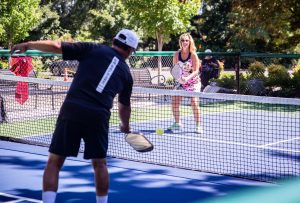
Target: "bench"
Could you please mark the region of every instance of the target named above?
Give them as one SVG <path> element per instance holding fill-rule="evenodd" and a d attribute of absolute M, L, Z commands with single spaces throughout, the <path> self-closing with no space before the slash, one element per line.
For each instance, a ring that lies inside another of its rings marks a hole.
<path fill-rule="evenodd" d="M 152 77 L 150 73 L 149 69 L 145 68 L 141 69 L 135 69 L 131 68 L 130 70 L 134 81 L 133 85 L 137 87 L 153 88 L 156 89 L 173 89 L 174 86 L 172 85 L 167 85 L 165 76 L 161 75 L 157 75 Z M 151 95 L 149 93 L 149 100 Z M 166 100 L 166 96 L 164 96 L 165 101 Z"/>
<path fill-rule="evenodd" d="M 152 78 L 150 72 L 148 69 L 144 68 L 142 69 L 130 69 L 133 78 L 134 84 L 134 86 L 152 88 L 161 88 L 165 86 L 166 79 L 165 78 L 163 75 L 157 75 L 153 77 Z"/>

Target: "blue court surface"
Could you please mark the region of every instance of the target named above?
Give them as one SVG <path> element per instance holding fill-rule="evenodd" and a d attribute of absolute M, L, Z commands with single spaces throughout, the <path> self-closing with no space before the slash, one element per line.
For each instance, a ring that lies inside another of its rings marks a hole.
<path fill-rule="evenodd" d="M 168 167 L 125 160 L 114 158 L 109 158 L 108 161 L 111 185 L 110 183 L 109 200 L 110 203 L 118 203 L 122 202 L 129 203 L 164 203 L 168 202 L 177 203 L 191 203 L 211 200 L 222 197 L 229 197 L 237 192 L 252 189 L 274 188 L 278 186 L 270 184 L 214 174 Z M 42 180 L 43 170 L 45 166 L 48 152 L 46 147 L 41 147 L 3 141 L 0 141 L 0 202 L 41 202 Z M 90 162 L 81 158 L 82 154 L 77 158 L 71 158 L 66 161 L 60 176 L 59 190 L 57 202 L 95 202 L 95 197 L 93 175 L 92 168 Z"/>

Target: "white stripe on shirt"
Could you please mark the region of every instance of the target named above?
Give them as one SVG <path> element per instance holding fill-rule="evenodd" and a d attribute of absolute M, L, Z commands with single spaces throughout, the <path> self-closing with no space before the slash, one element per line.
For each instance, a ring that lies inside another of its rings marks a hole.
<path fill-rule="evenodd" d="M 102 93 L 107 83 L 114 71 L 119 62 L 119 59 L 116 57 L 114 57 L 111 62 L 103 76 L 96 89 L 99 93 Z"/>

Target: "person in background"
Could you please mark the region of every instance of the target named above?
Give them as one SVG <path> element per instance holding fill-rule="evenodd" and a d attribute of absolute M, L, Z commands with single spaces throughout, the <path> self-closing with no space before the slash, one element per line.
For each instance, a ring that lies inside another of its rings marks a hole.
<path fill-rule="evenodd" d="M 179 45 L 180 49 L 174 54 L 173 59 L 173 65 L 178 63 L 182 64 L 182 68 L 183 74 L 182 78 L 180 80 L 180 86 L 175 86 L 180 89 L 191 92 L 200 92 L 201 86 L 199 75 L 199 59 L 197 55 L 194 41 L 192 37 L 189 33 L 183 33 L 179 38 Z M 172 96 L 172 110 L 175 122 L 167 129 L 173 131 L 179 130 L 183 127 L 180 121 L 180 113 L 179 108 L 182 100 L 182 96 Z M 195 129 L 197 133 L 202 133 L 203 130 L 200 124 L 200 116 L 199 97 L 191 97 L 191 104 L 194 116 L 195 122 Z"/>
<path fill-rule="evenodd" d="M 49 150 L 49 155 L 47 164 L 44 171 L 43 180 L 43 191 L 42 198 L 44 203 L 55 203 L 58 186 L 59 173 L 64 163 L 66 157 L 78 155 L 81 139 L 85 142 L 84 159 L 91 159 L 95 176 L 96 198 L 96 203 L 106 203 L 108 198 L 109 178 L 106 162 L 106 158 L 108 146 L 108 138 L 110 111 L 112 107 L 114 98 L 118 93 L 118 105 L 120 121 L 120 131 L 126 133 L 130 132 L 129 121 L 131 113 L 130 99 L 132 91 L 133 80 L 128 66 L 125 61 L 135 50 L 138 44 L 138 37 L 133 31 L 126 29 L 122 29 L 114 38 L 111 47 L 100 44 L 83 42 L 76 43 L 52 41 L 50 40 L 25 42 L 12 47 L 11 54 L 18 50 L 21 53 L 29 49 L 36 49 L 44 52 L 61 53 L 64 60 L 79 60 L 79 65 L 73 81 L 62 106 L 59 114 Z"/>
<path fill-rule="evenodd" d="M 220 66 L 218 61 L 212 56 L 210 55 L 206 55 L 202 61 L 201 66 L 201 77 L 200 75 L 201 80 L 202 88 L 201 86 L 201 91 L 203 91 L 206 86 L 210 84 L 209 83 L 212 78 L 216 78 L 216 80 L 219 76 L 219 70 Z M 213 52 L 209 49 L 207 49 L 206 48 L 205 53 L 211 53 Z"/>

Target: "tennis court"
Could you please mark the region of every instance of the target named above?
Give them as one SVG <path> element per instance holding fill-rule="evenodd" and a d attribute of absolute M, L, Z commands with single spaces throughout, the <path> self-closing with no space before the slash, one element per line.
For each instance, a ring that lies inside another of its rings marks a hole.
<path fill-rule="evenodd" d="M 111 168 L 118 161 L 118 167 L 138 166 L 132 169 L 126 175 L 135 185 L 136 181 L 148 188 L 156 188 L 156 184 L 165 184 L 160 180 L 156 183 L 147 184 L 141 183 L 134 173 L 141 172 L 150 179 L 163 175 L 162 171 L 176 171 L 180 174 L 194 174 L 187 177 L 178 176 L 188 182 L 182 188 L 190 188 L 185 196 L 190 196 L 194 198 L 183 200 L 176 196 L 173 202 L 192 202 L 202 198 L 198 196 L 197 190 L 219 191 L 210 193 L 205 195 L 228 195 L 235 183 L 245 187 L 263 185 L 267 182 L 277 183 L 284 179 L 299 176 L 300 166 L 299 160 L 300 120 L 300 99 L 295 99 L 218 94 L 210 93 L 188 93 L 180 91 L 164 90 L 141 88 L 135 88 L 132 99 L 132 129 L 143 132 L 155 146 L 153 151 L 143 154 L 133 151 L 124 140 L 124 135 L 118 131 L 117 105 L 112 109 L 109 153 Z M 45 93 L 41 92 L 37 95 L 29 91 L 29 100 L 23 105 L 17 104 L 14 97 L 14 90 L 2 88 L 1 93 L 6 105 L 6 122 L 0 125 L 0 135 L 5 140 L 15 141 L 45 146 L 49 145 L 59 109 L 70 83 L 66 82 L 7 76 L 0 76 L 2 82 L 16 82 L 20 81 L 38 84 L 40 89 L 45 89 Z M 180 109 L 182 122 L 184 126 L 180 131 L 173 132 L 166 129 L 164 135 L 157 135 L 154 131 L 158 128 L 167 129 L 173 122 L 171 107 L 171 97 L 178 95 L 184 97 Z M 200 97 L 201 121 L 204 130 L 203 134 L 196 134 L 193 115 L 190 104 L 190 97 Z M 170 192 L 175 194 L 177 189 L 172 188 L 173 182 L 167 183 L 163 190 L 165 197 Z M 38 164 L 40 174 L 46 158 L 45 154 Z M 205 185 L 206 180 L 208 185 L 222 184 L 216 188 Z M 35 96 L 38 96 L 38 105 L 35 106 Z M 166 180 L 174 176 L 166 173 Z M 6 160 L 1 160 L 2 165 L 7 166 Z M 93 198 L 93 191 L 89 188 L 91 198 Z M 139 198 L 147 199 L 147 196 L 140 195 Z M 23 158 L 17 158 L 18 162 L 22 163 Z M 17 156 L 21 156 L 22 153 L 11 159 L 11 163 Z M 78 162 L 88 165 L 83 160 Z M 49 94 L 48 86 L 53 92 Z M 166 202 L 161 199 L 155 202 Z M 153 168 L 144 170 L 146 166 Z M 182 190 L 177 192 L 185 194 Z M 112 184 L 117 181 L 112 180 Z"/>
<path fill-rule="evenodd" d="M 270 187 L 269 184 L 212 174 L 173 168 L 113 158 L 109 158 L 108 161 L 111 183 L 109 195 L 109 202 L 130 202 L 134 203 L 143 202 L 147 203 L 154 202 L 167 202 L 171 201 L 176 203 L 189 202 L 193 202 L 202 199 L 209 199 L 218 196 L 228 195 L 237 190 L 260 187 Z M 0 141 L 0 170 L 1 174 L 0 191 L 0 202 L 41 202 L 41 187 L 43 170 L 46 163 L 47 155 L 47 147 L 32 146 L 16 143 Z M 61 177 L 57 202 L 95 202 L 93 175 L 90 163 L 82 158 L 81 153 L 79 158 L 72 158 L 67 160 L 63 171 Z"/>

